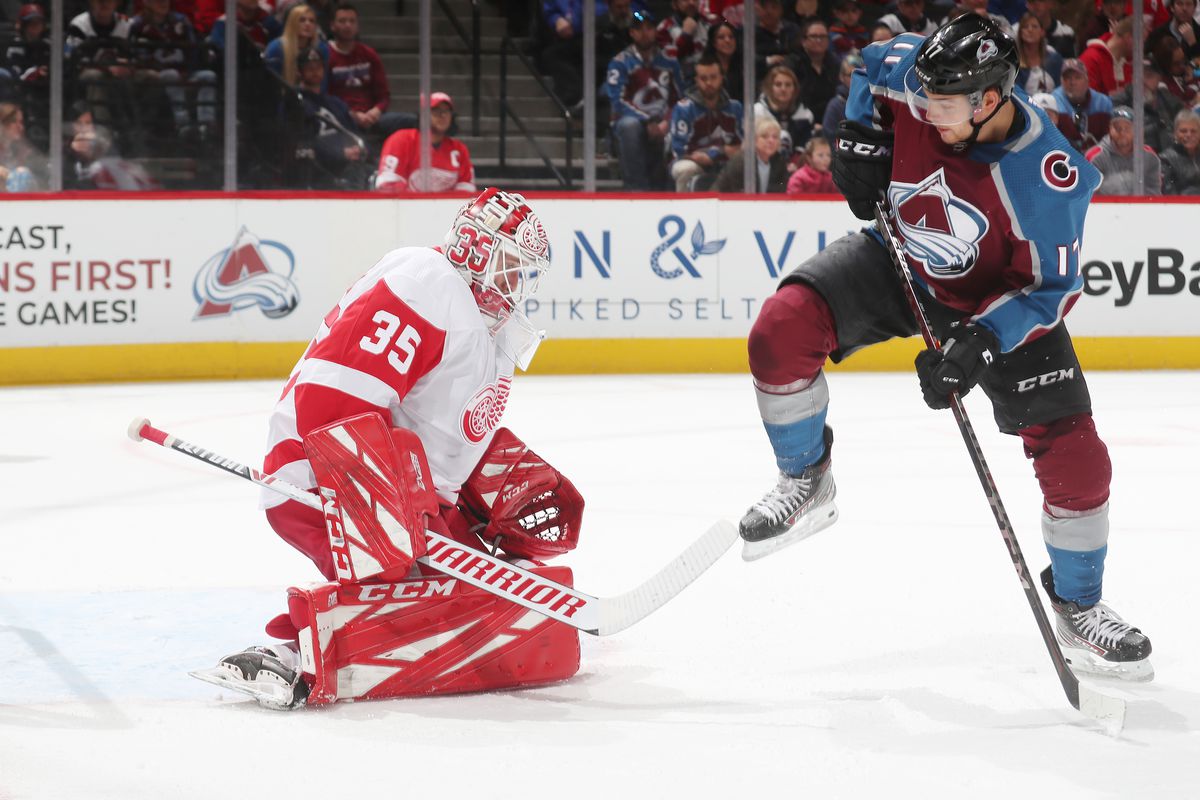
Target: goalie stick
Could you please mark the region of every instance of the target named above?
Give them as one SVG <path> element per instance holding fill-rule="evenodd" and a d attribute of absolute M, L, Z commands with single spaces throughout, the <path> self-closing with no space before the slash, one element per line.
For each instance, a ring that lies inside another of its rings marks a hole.
<path fill-rule="evenodd" d="M 425 530 L 427 553 L 417 561 L 488 592 L 590 634 L 602 636 L 618 632 L 636 623 L 669 601 L 711 566 L 738 538 L 737 528 L 723 520 L 718 522 L 655 575 L 631 590 L 613 597 L 597 597 L 545 578 L 483 551 L 465 546 L 432 530 Z M 279 493 L 319 511 L 324 511 L 322 501 L 309 491 L 192 444 L 151 426 L 148 420 L 139 417 L 130 424 L 127 434 L 135 441 L 146 440 L 187 455 Z"/>
<path fill-rule="evenodd" d="M 1000 497 L 998 490 L 959 394 L 955 392 L 950 395 L 951 409 L 1020 581 L 1046 647 L 1067 697 L 1072 706 L 1086 715 L 1103 723 L 1111 734 L 1119 732 L 1124 722 L 1126 706 L 1123 700 L 1099 692 L 1085 684 L 1081 684 L 1067 662 L 1039 597 L 1012 525 Z M 880 202 L 875 207 L 876 221 L 901 283 L 904 293 L 927 347 L 937 350 L 940 346 L 916 293 L 911 273 L 895 239 L 884 204 Z"/>

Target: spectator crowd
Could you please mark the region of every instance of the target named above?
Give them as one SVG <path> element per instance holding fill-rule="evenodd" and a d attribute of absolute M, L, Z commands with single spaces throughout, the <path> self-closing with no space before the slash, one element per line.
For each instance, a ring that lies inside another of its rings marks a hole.
<path fill-rule="evenodd" d="M 948 19 L 968 12 L 990 17 L 1018 42 L 1020 66 L 1017 82 L 1047 117 L 1106 177 L 1099 193 L 1133 194 L 1133 79 L 1134 31 L 1131 0 L 889 0 L 754 0 L 754 63 L 742 63 L 744 0 L 640 0 L 596 0 L 598 108 L 626 190 L 743 191 L 745 159 L 754 156 L 756 192 L 833 193 L 828 164 L 837 125 L 844 117 L 849 84 L 866 44 L 909 32 L 927 36 Z M 1145 120 L 1144 194 L 1200 194 L 1197 139 L 1200 134 L 1200 22 L 1196 0 L 1143 0 Z M 542 0 L 537 47 L 541 68 L 562 103 L 582 111 L 582 0 Z M 749 142 L 742 127 L 744 103 L 753 103 L 755 127 Z M 757 96 L 744 97 L 744 75 L 751 71 Z"/>
<path fill-rule="evenodd" d="M 473 170 L 467 149 L 454 139 L 453 103 L 446 93 L 433 94 L 433 167 L 422 175 L 419 157 L 403 168 L 394 155 L 404 150 L 417 124 L 417 109 L 392 109 L 387 73 L 378 51 L 360 40 L 358 7 L 347 0 L 237 0 L 238 76 L 237 142 L 242 186 L 252 188 L 380 189 L 387 191 L 473 189 Z M 66 0 L 64 18 L 64 189 L 159 189 L 161 177 L 184 163 L 205 164 L 176 187 L 219 189 L 223 140 L 221 82 L 228 36 L 223 0 Z M 0 191 L 36 191 L 48 188 L 50 27 L 46 6 L 28 2 L 17 9 L 11 31 L 0 49 Z M 453 163 L 453 176 L 446 177 L 442 162 Z"/>

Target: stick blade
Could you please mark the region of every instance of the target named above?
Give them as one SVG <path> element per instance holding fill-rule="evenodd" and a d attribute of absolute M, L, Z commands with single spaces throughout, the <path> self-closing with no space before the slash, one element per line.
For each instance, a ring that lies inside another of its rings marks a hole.
<path fill-rule="evenodd" d="M 739 538 L 738 529 L 731 523 L 722 519 L 713 525 L 684 551 L 656 574 L 639 586 L 621 595 L 602 599 L 599 625 L 595 633 L 603 636 L 621 631 L 652 613 L 678 594 L 717 561 Z"/>
<path fill-rule="evenodd" d="M 1102 724 L 1109 736 L 1115 737 L 1119 735 L 1124 726 L 1126 711 L 1126 702 L 1119 698 L 1104 694 L 1084 683 L 1079 684 L 1079 709 L 1084 715 L 1096 720 Z"/>

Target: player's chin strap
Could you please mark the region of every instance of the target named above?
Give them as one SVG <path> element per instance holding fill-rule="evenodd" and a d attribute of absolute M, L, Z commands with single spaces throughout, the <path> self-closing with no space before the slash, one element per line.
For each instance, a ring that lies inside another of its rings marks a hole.
<path fill-rule="evenodd" d="M 985 119 L 978 123 L 973 120 L 969 121 L 972 127 L 972 133 L 967 139 L 952 146 L 954 150 L 960 152 L 966 150 L 975 143 L 982 129 L 1003 107 L 1009 101 L 1009 97 L 1002 97 L 1000 101 L 995 108 Z"/>

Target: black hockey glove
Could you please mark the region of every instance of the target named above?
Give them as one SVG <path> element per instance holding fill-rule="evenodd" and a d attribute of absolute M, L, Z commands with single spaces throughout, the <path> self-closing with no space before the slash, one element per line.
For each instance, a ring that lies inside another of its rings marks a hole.
<path fill-rule="evenodd" d="M 940 350 L 927 349 L 918 354 L 915 364 L 923 396 L 926 403 L 931 409 L 945 409 L 950 407 L 949 395 L 955 391 L 961 396 L 966 395 L 978 382 L 999 353 L 999 344 L 995 336 L 988 330 L 979 325 L 955 323 L 947 340 Z"/>
<path fill-rule="evenodd" d="M 856 217 L 862 220 L 874 220 L 874 203 L 884 200 L 891 179 L 894 137 L 892 131 L 880 131 L 853 121 L 843 120 L 840 124 L 831 169 L 833 181 L 846 199 L 850 208 Z"/>

